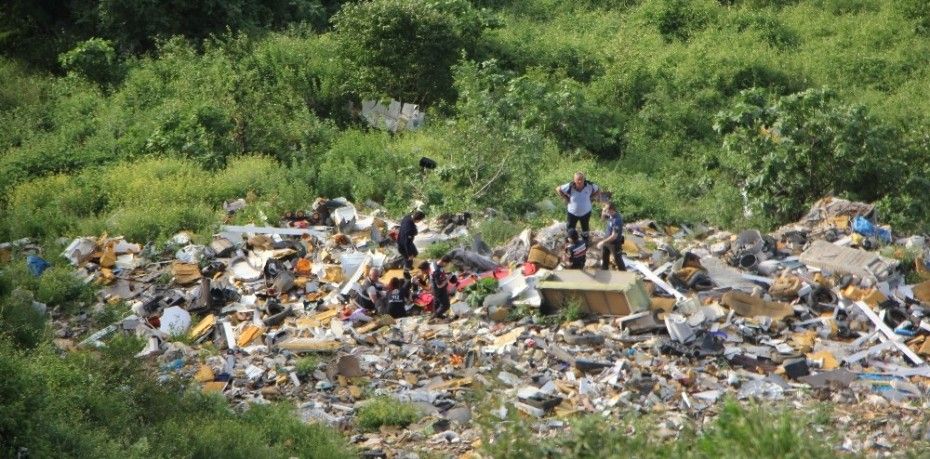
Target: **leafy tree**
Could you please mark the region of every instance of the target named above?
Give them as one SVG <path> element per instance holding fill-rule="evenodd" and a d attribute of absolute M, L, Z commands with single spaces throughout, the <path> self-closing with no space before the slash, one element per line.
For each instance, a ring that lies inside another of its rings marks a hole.
<path fill-rule="evenodd" d="M 723 138 L 722 166 L 732 171 L 745 191 L 751 209 L 776 221 L 787 221 L 800 215 L 810 201 L 831 193 L 846 194 L 855 199 L 873 201 L 893 190 L 893 181 L 887 179 L 903 166 L 897 155 L 895 131 L 872 117 L 863 106 L 842 104 L 835 93 L 826 89 L 812 89 L 782 97 L 770 97 L 764 90 L 751 89 L 743 91 L 732 107 L 716 114 L 714 128 Z"/>
<path fill-rule="evenodd" d="M 78 44 L 75 48 L 59 56 L 59 63 L 65 71 L 79 75 L 100 84 L 115 83 L 121 76 L 123 72 L 120 64 L 117 60 L 116 51 L 110 41 L 98 38 L 92 38 Z"/>
<path fill-rule="evenodd" d="M 569 150 L 582 149 L 596 153 L 603 157 L 616 157 L 619 152 L 621 129 L 616 112 L 597 105 L 586 96 L 583 85 L 559 72 L 553 73 L 540 69 L 533 69 L 522 76 L 500 69 L 495 60 L 479 63 L 465 62 L 455 68 L 455 87 L 459 93 L 458 110 L 464 117 L 498 119 L 500 123 L 516 124 L 541 131 L 553 137 L 562 149 Z"/>
<path fill-rule="evenodd" d="M 353 71 L 352 79 L 346 83 L 349 89 L 368 96 L 389 96 L 408 102 L 429 104 L 441 99 L 449 100 L 453 97 L 451 68 L 463 51 L 467 54 L 472 52 L 485 25 L 481 12 L 472 7 L 468 0 L 375 0 L 344 5 L 343 9 L 334 17 L 335 35 L 340 46 L 341 54 Z"/>
<path fill-rule="evenodd" d="M 228 29 L 241 30 L 280 28 L 291 22 L 304 21 L 320 23 L 324 16 L 324 9 L 319 0 L 262 0 L 258 1 L 236 0 L 97 0 L 95 8 L 98 27 L 117 42 L 125 50 L 132 52 L 145 51 L 153 48 L 157 37 L 169 37 L 173 35 L 182 35 L 188 38 L 203 39 L 212 34 L 219 34 Z"/>

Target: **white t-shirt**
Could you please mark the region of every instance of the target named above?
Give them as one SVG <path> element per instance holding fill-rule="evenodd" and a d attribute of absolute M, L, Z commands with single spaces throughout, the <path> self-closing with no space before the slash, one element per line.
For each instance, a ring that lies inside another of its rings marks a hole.
<path fill-rule="evenodd" d="M 576 216 L 584 216 L 592 211 L 592 205 L 591 196 L 600 189 L 593 183 L 586 181 L 584 187 L 580 191 L 575 188 L 573 182 L 568 182 L 560 188 L 562 192 L 569 196 L 569 202 L 567 208 L 568 212 Z"/>

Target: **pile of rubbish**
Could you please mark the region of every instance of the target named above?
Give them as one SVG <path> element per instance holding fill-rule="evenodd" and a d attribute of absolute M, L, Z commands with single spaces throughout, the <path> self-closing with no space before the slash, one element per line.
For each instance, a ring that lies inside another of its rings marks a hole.
<path fill-rule="evenodd" d="M 918 440 L 930 442 L 930 431 L 916 422 L 876 423 L 860 411 L 892 413 L 898 419 L 918 419 L 928 399 L 930 342 L 930 253 L 923 236 L 894 239 L 889 228 L 876 225 L 873 206 L 825 197 L 803 219 L 769 234 L 750 229 L 737 234 L 703 227 L 665 226 L 653 221 L 628 222 L 623 246 L 629 271 L 601 271 L 594 249 L 584 270 L 562 269 L 560 252 L 565 240 L 563 223 L 521 234 L 494 250 L 469 231 L 469 217 L 446 216 L 421 223 L 415 243 L 423 254 L 435 242 L 451 240 L 460 245 L 451 252 L 460 279 L 449 322 L 414 314 L 428 304 L 410 304 L 410 316 L 397 318 L 346 310 L 345 305 L 370 267 L 381 267 L 385 281 L 402 275 L 400 258 L 389 235 L 397 225 L 376 208 L 365 217 L 347 200 L 320 200 L 297 220 L 292 213 L 275 227 L 225 226 L 208 244 L 195 244 L 186 233 L 173 237 L 171 250 L 159 253 L 116 237 L 78 238 L 63 253 L 89 282 L 101 283 L 99 308 L 128 303 L 132 314 L 100 330 L 84 330 L 74 321 L 59 321 L 56 343 L 63 349 L 103 345 L 116 333 L 135 333 L 148 344 L 137 356 L 157 363 L 162 378 L 186 377 L 206 391 L 223 394 L 235 407 L 284 399 L 294 400 L 303 419 L 353 431 L 358 410 L 375 397 L 389 397 L 418 406 L 423 416 L 408 427 L 356 432 L 352 439 L 369 457 L 427 448 L 458 454 L 476 449 L 481 435 L 473 420 L 478 409 L 467 395 L 484 387 L 498 397 L 490 414 L 504 416 L 513 409 L 534 422 L 540 435 L 555 435 L 572 415 L 588 413 L 615 418 L 629 412 L 667 413 L 663 427 L 672 436 L 689 420 L 713 416 L 724 398 L 804 404 L 827 400 L 837 404 L 850 425 L 837 449 L 858 452 L 888 449 Z"/>

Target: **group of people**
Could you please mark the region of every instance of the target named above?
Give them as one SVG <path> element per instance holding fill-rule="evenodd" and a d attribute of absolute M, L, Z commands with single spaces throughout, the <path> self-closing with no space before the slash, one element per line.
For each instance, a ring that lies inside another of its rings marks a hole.
<path fill-rule="evenodd" d="M 450 286 L 458 285 L 458 279 L 444 270 L 452 259 L 447 255 L 433 262 L 424 261 L 417 266 L 419 272 L 415 277 L 412 273 L 414 260 L 419 254 L 413 240 L 418 233 L 417 224 L 425 218 L 425 214 L 418 210 L 402 218 L 397 233 L 397 245 L 403 268 L 403 278 L 394 277 L 385 284 L 381 280 L 383 273 L 379 268 L 370 268 L 355 294 L 354 302 L 357 309 L 362 312 L 388 313 L 395 318 L 405 316 L 417 292 L 426 291 L 432 295 L 432 312 L 434 317 L 444 318 L 450 308 Z M 595 200 L 605 201 L 606 194 L 601 191 L 598 186 L 586 179 L 584 173 L 576 172 L 572 181 L 557 187 L 555 191 L 567 203 L 566 241 L 564 255 L 565 266 L 571 269 L 582 269 L 585 265 L 590 238 L 590 218 Z M 612 259 L 618 270 L 626 270 L 622 256 L 623 232 L 623 220 L 614 203 L 605 202 L 600 217 L 606 221 L 605 237 L 596 243 L 596 248 L 602 252 L 601 269 L 610 269 Z M 576 228 L 580 224 L 581 230 L 580 234 Z"/>
<path fill-rule="evenodd" d="M 571 269 L 581 269 L 585 266 L 587 252 L 590 241 L 590 220 L 594 199 L 603 201 L 606 196 L 597 185 L 587 180 L 583 172 L 575 172 L 572 181 L 556 187 L 555 192 L 567 203 L 566 240 L 563 259 Z M 605 237 L 596 243 L 596 248 L 601 251 L 601 268 L 605 270 L 610 269 L 612 259 L 616 268 L 622 271 L 626 269 L 622 256 L 623 234 L 623 220 L 614 202 L 606 202 L 601 212 L 601 218 L 606 221 Z M 576 228 L 580 224 L 581 230 L 580 236 Z"/>
<path fill-rule="evenodd" d="M 355 298 L 356 305 L 366 311 L 386 313 L 396 318 L 405 316 L 408 312 L 408 306 L 412 304 L 415 294 L 420 291 L 428 291 L 432 296 L 431 308 L 434 317 L 441 318 L 445 317 L 451 307 L 449 287 L 458 283 L 457 277 L 446 272 L 445 268 L 451 261 L 451 257 L 446 255 L 433 262 L 424 261 L 417 266 L 419 272 L 415 277 L 412 273 L 413 263 L 419 253 L 414 243 L 414 238 L 418 233 L 417 224 L 425 218 L 425 214 L 418 210 L 402 218 L 397 233 L 397 244 L 403 268 L 403 278 L 394 277 L 386 284 L 381 282 L 382 271 L 378 268 L 370 268 L 365 279 L 361 282 Z"/>

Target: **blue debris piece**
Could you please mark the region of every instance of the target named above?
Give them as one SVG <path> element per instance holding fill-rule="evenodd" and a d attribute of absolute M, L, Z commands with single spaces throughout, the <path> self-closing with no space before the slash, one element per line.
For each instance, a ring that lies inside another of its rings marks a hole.
<path fill-rule="evenodd" d="M 40 257 L 35 255 L 29 255 L 26 260 L 28 268 L 32 275 L 37 277 L 41 276 L 44 271 L 50 267 L 50 265 L 47 261 Z"/>
<path fill-rule="evenodd" d="M 892 238 L 891 232 L 889 230 L 876 226 L 873 222 L 862 216 L 856 216 L 852 222 L 852 227 L 853 231 L 867 237 L 876 237 L 881 241 L 887 243 L 891 242 Z"/>

